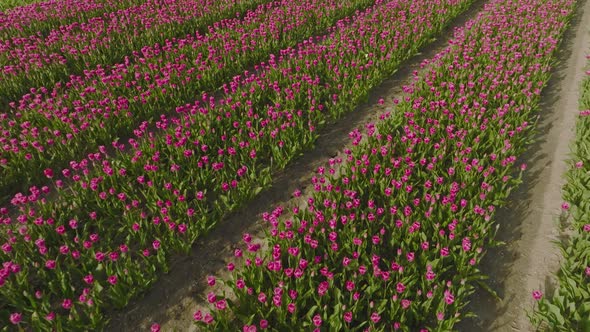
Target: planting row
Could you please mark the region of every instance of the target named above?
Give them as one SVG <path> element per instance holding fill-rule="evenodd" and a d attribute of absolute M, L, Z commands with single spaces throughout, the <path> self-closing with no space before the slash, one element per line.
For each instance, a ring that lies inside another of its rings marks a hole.
<path fill-rule="evenodd" d="M 113 141 L 114 153 L 103 147 L 79 162 L 74 162 L 61 173 L 72 180 L 70 186 L 64 186 L 61 180 L 54 181 L 57 191 L 50 202 L 41 197 L 49 188 L 33 191 L 29 197 L 19 196 L 12 201 L 21 211 L 13 218 L 7 208 L 0 209 L 3 223 L 1 259 L 5 267 L 0 288 L 0 306 L 5 312 L 1 318 L 4 322 L 43 330 L 60 324 L 79 329 L 100 325 L 104 307 L 123 307 L 132 296 L 149 287 L 159 272 L 167 269 L 167 259 L 171 254 L 189 249 L 194 240 L 216 224 L 219 219 L 270 184 L 272 171 L 285 166 L 288 161 L 297 156 L 317 138 L 316 128 L 330 119 L 350 110 L 366 95 L 368 90 L 394 71 L 402 61 L 413 54 L 454 17 L 467 8 L 469 1 L 379 1 L 369 9 L 337 23 L 328 35 L 310 39 L 293 48 L 288 48 L 256 67 L 257 74 L 245 73 L 224 86 L 225 94 L 221 100 L 204 93 L 199 101 L 177 108 L 178 118 L 161 117 L 152 131 L 147 121 L 138 127 L 128 144 Z"/>
<path fill-rule="evenodd" d="M 245 233 L 243 247 L 234 251 L 240 264 L 227 264 L 232 276 L 224 283 L 232 289 L 231 295 L 209 293 L 206 298 L 213 312 L 196 311 L 194 317 L 204 330 L 226 331 L 266 329 L 270 330 L 361 331 L 450 331 L 464 316 L 463 310 L 476 285 L 486 279 L 477 268 L 486 248 L 494 244 L 495 226 L 493 219 L 496 208 L 503 205 L 509 193 L 519 182 L 522 166 L 515 165 L 516 159 L 531 141 L 540 92 L 548 80 L 554 52 L 572 12 L 574 0 L 492 0 L 477 17 L 456 31 L 449 47 L 424 65 L 413 84 L 404 88 L 409 95 L 377 124 L 367 126 L 366 135 L 357 130 L 351 133 L 353 148 L 345 151 L 345 158 L 335 158 L 312 179 L 313 190 L 304 207 L 294 207 L 290 217 L 282 207 L 262 216 L 268 225 L 267 236 L 261 244 Z M 216 285 L 215 277 L 208 277 L 209 285 Z"/>
<path fill-rule="evenodd" d="M 269 0 L 184 0 L 176 1 L 148 0 L 136 6 L 108 13 L 81 23 L 77 22 L 54 29 L 46 35 L 32 35 L 25 38 L 17 37 L 0 42 L 0 74 L 0 105 L 4 105 L 28 92 L 31 87 L 47 87 L 66 79 L 73 74 L 80 74 L 86 69 L 101 65 L 123 62 L 124 57 L 145 46 L 157 43 L 164 43 L 170 38 L 183 37 L 196 31 L 203 31 L 211 24 L 225 18 L 234 17 Z"/>
<path fill-rule="evenodd" d="M 559 287 L 547 298 L 543 298 L 541 291 L 534 291 L 533 296 L 539 301 L 537 310 L 531 317 L 531 321 L 539 329 L 554 331 L 590 331 L 590 67 L 581 85 L 580 112 L 577 125 L 576 140 L 573 146 L 573 157 L 570 168 L 566 176 L 567 182 L 563 190 L 563 196 L 565 201 L 562 205 L 562 221 L 567 221 L 572 231 L 570 238 L 560 246 L 564 258 L 561 268 L 558 273 Z"/>
<path fill-rule="evenodd" d="M 105 13 L 139 4 L 144 0 L 127 0 L 123 1 L 109 0 L 85 0 L 81 1 L 67 0 L 52 0 L 48 1 L 38 2 L 14 8 L 5 12 L 0 12 L 0 40 L 6 40 L 18 36 L 23 37 L 33 34 L 39 34 L 43 35 L 52 29 L 76 21 L 85 21 L 90 18 L 98 16 Z"/>
<path fill-rule="evenodd" d="M 261 5 L 256 10 L 247 12 L 242 19 L 228 19 L 215 23 L 205 35 L 197 34 L 162 45 L 142 48 L 142 53 L 133 60 L 116 65 L 110 71 L 100 68 L 85 71 L 85 77 L 73 77 L 64 85 L 58 83 L 52 91 L 45 89 L 26 95 L 17 103 L 12 104 L 13 113 L 0 116 L 0 164 L 4 166 L 0 171 L 0 192 L 4 197 L 27 189 L 32 184 L 41 185 L 48 171 L 59 172 L 67 163 L 95 150 L 98 146 L 110 144 L 115 138 L 133 136 L 133 130 L 143 121 L 157 120 L 162 115 L 173 113 L 175 105 L 180 106 L 195 100 L 202 91 L 216 90 L 226 81 L 283 48 L 295 46 L 299 42 L 310 36 L 324 31 L 338 20 L 370 5 L 373 0 L 361 0 L 344 2 L 331 0 L 314 0 L 295 2 L 284 0 Z"/>
<path fill-rule="evenodd" d="M 0 12 L 7 10 L 8 10 L 15 7 L 22 6 L 40 1 L 41 0 L 7 0 L 0 3 Z"/>

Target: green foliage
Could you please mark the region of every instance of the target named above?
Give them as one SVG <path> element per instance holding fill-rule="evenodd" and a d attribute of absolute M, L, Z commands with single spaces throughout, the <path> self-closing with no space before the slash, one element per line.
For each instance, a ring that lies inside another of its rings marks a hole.
<path fill-rule="evenodd" d="M 590 331 L 590 115 L 590 69 L 580 86 L 580 113 L 577 124 L 576 133 L 576 140 L 572 147 L 572 158 L 570 162 L 570 168 L 566 176 L 567 182 L 563 189 L 563 196 L 565 203 L 562 217 L 569 222 L 567 230 L 573 234 L 568 239 L 559 245 L 564 259 L 557 275 L 559 285 L 555 292 L 547 297 L 540 300 L 535 311 L 530 317 L 531 321 L 539 330 L 558 331 Z"/>
<path fill-rule="evenodd" d="M 0 3 L 0 11 L 5 11 L 11 9 L 15 7 L 27 5 L 29 4 L 44 1 L 42 0 L 2 0 Z"/>

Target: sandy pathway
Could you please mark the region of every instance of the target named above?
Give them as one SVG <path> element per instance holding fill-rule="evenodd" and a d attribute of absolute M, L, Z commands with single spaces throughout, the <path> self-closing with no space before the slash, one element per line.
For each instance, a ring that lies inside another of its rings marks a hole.
<path fill-rule="evenodd" d="M 537 141 L 521 159 L 529 165 L 522 185 L 511 196 L 512 204 L 498 212 L 496 219 L 501 228 L 498 233 L 498 239 L 507 243 L 506 246 L 488 251 L 481 270 L 492 279 L 488 282 L 503 300 L 498 303 L 483 290 L 477 291 L 470 309 L 480 317 L 468 320 L 458 326 L 458 331 L 533 331 L 527 316 L 534 304 L 531 293 L 534 289 L 540 289 L 549 294 L 553 292 L 555 282 L 551 274 L 557 271 L 561 252 L 552 242 L 559 239 L 559 227 L 557 219 L 562 201 L 561 194 L 569 151 L 569 147 L 574 137 L 575 122 L 578 111 L 578 87 L 583 75 L 586 62 L 585 56 L 590 48 L 590 0 L 581 0 L 578 4 L 577 12 L 567 33 L 558 56 L 560 60 L 548 85 L 543 93 L 542 108 L 538 125 Z"/>
<path fill-rule="evenodd" d="M 190 255 L 178 258 L 173 261 L 170 274 L 163 276 L 143 297 L 131 303 L 124 312 L 113 313 L 111 322 L 106 330 L 113 331 L 147 331 L 153 322 L 159 322 L 163 331 L 196 331 L 192 316 L 209 289 L 206 284 L 206 276 L 211 274 L 219 275 L 233 254 L 233 250 L 240 241 L 243 233 L 259 234 L 261 230 L 260 225 L 260 213 L 272 210 L 277 205 L 290 206 L 297 203 L 291 199 L 291 194 L 296 188 L 305 189 L 318 166 L 326 165 L 329 159 L 339 154 L 349 143 L 348 133 L 378 119 L 379 115 L 392 109 L 378 104 L 378 99 L 383 97 L 389 100 L 402 96 L 402 85 L 411 83 L 413 70 L 419 69 L 420 62 L 432 57 L 446 46 L 453 33 L 453 27 L 462 26 L 468 19 L 473 18 L 482 7 L 485 1 L 477 0 L 468 11 L 453 21 L 449 28 L 441 33 L 441 37 L 429 45 L 419 54 L 400 66 L 401 69 L 372 92 L 367 103 L 362 104 L 353 112 L 345 115 L 335 123 L 324 127 L 313 151 L 308 151 L 275 177 L 272 188 L 263 192 L 247 206 L 220 222 L 210 234 L 195 245 Z"/>

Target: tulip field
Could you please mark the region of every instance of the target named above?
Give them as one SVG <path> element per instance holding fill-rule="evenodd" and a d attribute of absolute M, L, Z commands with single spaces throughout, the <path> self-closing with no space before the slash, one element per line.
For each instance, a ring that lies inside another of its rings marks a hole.
<path fill-rule="evenodd" d="M 10 0 L 0 3 L 0 10 L 6 10 L 17 7 L 22 6 L 36 2 L 36 0 L 29 1 L 27 0 Z"/>
<path fill-rule="evenodd" d="M 372 92 L 436 39 L 478 2 L 474 0 L 54 0 L 22 1 L 0 12 L 0 331 L 74 331 L 107 329 L 112 312 L 124 312 L 170 272 L 172 258 L 188 255 L 195 242 L 208 242 L 211 230 L 273 185 L 277 174 L 312 149 L 324 131 L 367 100 Z M 392 108 L 378 120 L 350 133 L 351 146 L 314 171 L 309 192 L 295 191 L 298 207 L 271 206 L 261 217 L 265 236 L 244 235 L 224 273 L 206 278 L 212 288 L 203 299 L 204 308 L 190 313 L 193 329 L 219 331 L 450 331 L 469 314 L 469 299 L 480 287 L 491 291 L 479 266 L 488 248 L 501 244 L 494 238 L 499 224 L 495 210 L 505 207 L 527 166 L 518 160 L 533 141 L 543 90 L 547 86 L 561 41 L 576 8 L 576 0 L 488 0 L 464 24 L 456 25 L 445 48 L 414 71 L 401 99 L 381 98 L 378 103 Z M 535 326 L 569 330 L 589 328 L 590 307 L 576 303 L 590 303 L 588 241 L 588 121 L 590 87 L 585 80 L 573 169 L 568 174 L 563 214 L 571 215 L 579 233 L 563 251 L 565 261 L 558 275 L 562 285 L 553 297 L 541 297 L 530 318 Z M 154 321 L 151 331 L 167 330 Z"/>

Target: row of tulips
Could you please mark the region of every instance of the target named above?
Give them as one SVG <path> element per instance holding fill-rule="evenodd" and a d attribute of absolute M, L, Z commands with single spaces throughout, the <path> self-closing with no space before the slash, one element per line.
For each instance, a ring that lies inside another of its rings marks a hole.
<path fill-rule="evenodd" d="M 261 5 L 256 9 L 245 13 L 242 18 L 226 19 L 212 25 L 207 34 L 197 34 L 151 47 L 144 47 L 134 59 L 114 66 L 106 71 L 102 66 L 94 70 L 86 70 L 83 77 L 74 76 L 65 84 L 58 83 L 52 90 L 44 89 L 28 94 L 12 105 L 13 112 L 0 117 L 0 165 L 4 166 L 0 171 L 0 193 L 5 197 L 27 189 L 30 184 L 41 185 L 46 170 L 60 171 L 70 160 L 78 158 L 102 145 L 107 145 L 117 137 L 129 137 L 142 121 L 151 121 L 173 110 L 172 105 L 183 105 L 194 100 L 201 92 L 215 90 L 232 77 L 267 58 L 269 54 L 295 45 L 309 36 L 323 32 L 339 20 L 371 4 L 372 0 L 339 1 L 331 0 L 310 0 L 298 2 L 283 0 Z"/>
<path fill-rule="evenodd" d="M 53 86 L 57 82 L 65 80 L 72 74 L 79 74 L 88 68 L 122 62 L 125 56 L 147 45 L 162 43 L 171 38 L 183 37 L 196 31 L 205 31 L 208 26 L 222 19 L 234 17 L 269 0 L 147 0 L 139 5 L 107 13 L 101 16 L 92 18 L 85 22 L 76 22 L 56 28 L 44 35 L 31 35 L 27 37 L 17 37 L 0 41 L 0 105 L 4 105 L 28 92 L 31 87 Z"/>
<path fill-rule="evenodd" d="M 573 231 L 569 240 L 560 246 L 564 259 L 558 275 L 559 285 L 555 292 L 547 298 L 543 298 L 540 292 L 534 293 L 535 298 L 539 300 L 537 310 L 531 317 L 531 321 L 537 328 L 552 331 L 590 331 L 590 66 L 585 78 L 581 84 L 580 112 L 577 125 L 576 141 L 573 146 L 573 151 L 570 169 L 567 174 L 567 182 L 563 190 L 563 196 L 566 201 L 562 204 L 563 214 L 562 219 L 571 222 L 570 227 Z"/>
<path fill-rule="evenodd" d="M 291 215 L 282 207 L 262 216 L 267 227 L 266 238 L 259 241 L 246 234 L 235 253 L 238 263 L 227 264 L 230 275 L 223 288 L 229 295 L 212 292 L 206 296 L 212 312 L 197 311 L 194 317 L 202 329 L 219 331 L 264 329 L 276 331 L 449 331 L 462 319 L 469 295 L 474 292 L 475 285 L 485 279 L 477 267 L 487 247 L 496 244 L 493 218 L 496 208 L 503 205 L 509 193 L 519 183 L 524 166 L 515 165 L 517 157 L 531 141 L 540 92 L 548 79 L 555 49 L 573 10 L 574 0 L 492 0 L 476 18 L 457 30 L 448 48 L 424 64 L 403 100 L 377 124 L 368 125 L 365 134 L 358 130 L 351 133 L 353 147 L 318 170 L 312 182 L 313 191 L 301 207 L 293 207 Z M 209 285 L 218 282 L 211 275 Z"/>
<path fill-rule="evenodd" d="M 35 3 L 42 0 L 7 0 L 0 3 L 0 12 L 9 10 L 10 9 L 21 6 L 24 6 L 28 4 Z"/>
<path fill-rule="evenodd" d="M 60 179 L 55 181 L 56 193 L 53 199 L 40 198 L 47 187 L 12 200 L 19 209 L 18 215 L 11 215 L 8 208 L 1 208 L 3 227 L 0 257 L 4 267 L 0 282 L 2 321 L 24 327 L 46 329 L 60 325 L 75 329 L 93 327 L 101 323 L 102 310 L 107 306 L 123 307 L 132 296 L 150 286 L 159 271 L 167 269 L 167 259 L 171 254 L 189 249 L 194 240 L 216 224 L 219 219 L 270 184 L 272 172 L 297 156 L 317 138 L 316 128 L 331 118 L 350 110 L 377 84 L 441 30 L 450 20 L 468 7 L 470 1 L 381 1 L 354 16 L 340 21 L 323 36 L 310 39 L 269 58 L 268 62 L 255 66 L 256 74 L 245 73 L 224 86 L 226 94 L 221 100 L 203 93 L 199 101 L 178 108 L 179 118 L 160 117 L 152 131 L 148 122 L 142 123 L 127 144 L 115 140 L 111 149 L 103 147 L 79 162 L 74 162 L 61 173 L 71 179 L 71 185 L 65 187 Z"/>
<path fill-rule="evenodd" d="M 6 40 L 18 36 L 23 37 L 33 34 L 45 34 L 52 29 L 64 25 L 77 21 L 85 21 L 90 18 L 102 15 L 103 13 L 125 8 L 139 4 L 144 0 L 127 0 L 123 1 L 109 0 L 84 0 L 80 1 L 68 0 L 49 0 L 20 6 L 0 13 L 0 40 Z"/>

